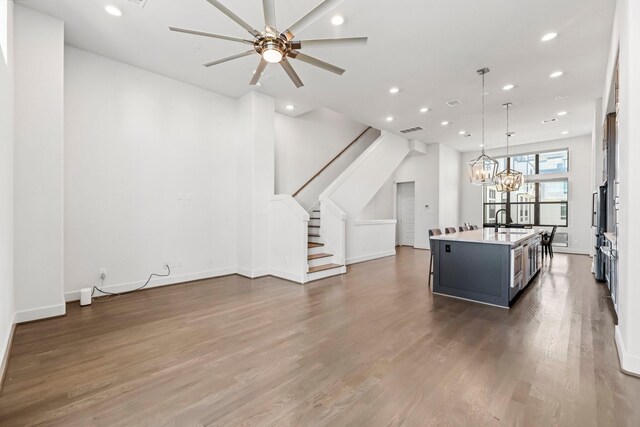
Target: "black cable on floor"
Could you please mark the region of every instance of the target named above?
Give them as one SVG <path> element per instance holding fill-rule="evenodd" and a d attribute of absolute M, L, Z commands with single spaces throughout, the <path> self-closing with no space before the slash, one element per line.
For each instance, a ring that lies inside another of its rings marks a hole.
<path fill-rule="evenodd" d="M 148 285 L 150 281 L 153 277 L 166 277 L 170 276 L 171 272 L 170 266 L 166 263 L 165 266 L 168 271 L 166 274 L 161 274 L 151 273 L 146 282 L 141 286 L 135 289 L 129 291 L 118 293 L 114 293 L 102 290 L 97 286 L 93 285 L 91 296 L 93 297 L 95 290 L 107 296 L 120 296 L 126 294 L 144 289 Z"/>

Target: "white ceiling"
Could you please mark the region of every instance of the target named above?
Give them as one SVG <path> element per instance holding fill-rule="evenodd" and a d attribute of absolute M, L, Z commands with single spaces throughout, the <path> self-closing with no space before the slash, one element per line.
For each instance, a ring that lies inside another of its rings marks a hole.
<path fill-rule="evenodd" d="M 270 65 L 258 90 L 274 97 L 281 112 L 286 104 L 294 104 L 298 114 L 323 106 L 378 128 L 394 131 L 419 125 L 426 130 L 409 135 L 424 142 L 446 144 L 462 151 L 477 150 L 480 142 L 480 79 L 476 74 L 476 69 L 486 66 L 492 70 L 487 76 L 487 148 L 504 144 L 505 114 L 501 104 L 513 101 L 512 129 L 517 134 L 511 139 L 514 144 L 562 138 L 561 131 L 568 130 L 574 136 L 591 132 L 594 100 L 601 96 L 605 78 L 615 2 L 606 0 L 402 0 L 387 1 L 347 0 L 334 10 L 345 17 L 346 23 L 338 28 L 330 24 L 331 13 L 299 34 L 299 38 L 369 36 L 367 47 L 319 49 L 306 49 L 306 53 L 347 69 L 342 78 L 292 59 L 293 64 L 306 86 L 297 90 L 280 67 Z M 248 38 L 248 33 L 204 0 L 149 0 L 143 9 L 128 0 L 17 0 L 22 4 L 63 20 L 68 44 L 236 98 L 252 90 L 248 84 L 259 57 L 251 56 L 210 68 L 201 66 L 206 62 L 247 50 L 244 44 L 169 32 L 168 25 Z M 278 26 L 283 29 L 318 4 L 321 0 L 276 0 Z M 264 25 L 261 0 L 223 1 L 224 5 L 256 27 Z M 109 15 L 103 10 L 106 3 L 117 5 L 125 13 L 120 19 Z M 570 113 L 552 124 L 541 124 L 562 109 Z M 555 40 L 545 43 L 540 41 L 541 36 L 551 31 L 560 33 Z M 566 73 L 560 79 L 550 79 L 549 74 L 558 69 Z M 451 109 L 445 103 L 456 98 L 463 104 Z M 518 86 L 506 93 L 500 88 L 510 82 Z M 390 95 L 388 91 L 393 85 L 401 88 L 400 94 Z M 424 115 L 418 112 L 424 105 L 432 110 Z M 457 133 L 463 129 L 473 135 L 465 138 Z M 390 123 L 384 119 L 390 114 L 397 119 Z M 447 128 L 440 125 L 444 119 L 452 122 Z"/>

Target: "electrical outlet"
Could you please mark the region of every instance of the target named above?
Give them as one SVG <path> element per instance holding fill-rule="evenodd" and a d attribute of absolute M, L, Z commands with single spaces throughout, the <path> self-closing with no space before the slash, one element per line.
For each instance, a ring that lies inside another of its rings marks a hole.
<path fill-rule="evenodd" d="M 107 276 L 107 269 L 105 268 L 100 268 L 99 272 L 99 276 L 103 281 Z"/>

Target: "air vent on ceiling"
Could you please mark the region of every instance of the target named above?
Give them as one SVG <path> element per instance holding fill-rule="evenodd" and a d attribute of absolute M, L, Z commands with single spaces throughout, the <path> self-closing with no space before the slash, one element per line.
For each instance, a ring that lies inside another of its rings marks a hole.
<path fill-rule="evenodd" d="M 553 119 L 543 120 L 542 122 L 543 124 L 556 122 L 559 119 L 555 118 L 551 118 Z"/>
<path fill-rule="evenodd" d="M 448 102 L 447 101 L 447 105 L 452 108 L 457 106 L 461 104 L 461 101 L 459 100 L 452 100 Z"/>
<path fill-rule="evenodd" d="M 399 131 L 404 134 L 409 133 L 415 132 L 423 130 L 423 128 L 418 126 L 417 127 L 409 128 L 401 130 Z"/>
<path fill-rule="evenodd" d="M 144 7 L 147 1 L 148 0 L 128 0 L 131 2 L 137 5 L 142 8 L 143 7 Z"/>

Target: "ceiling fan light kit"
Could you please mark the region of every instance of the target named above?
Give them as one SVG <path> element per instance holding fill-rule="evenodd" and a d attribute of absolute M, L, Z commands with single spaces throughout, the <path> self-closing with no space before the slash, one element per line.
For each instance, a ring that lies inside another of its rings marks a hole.
<path fill-rule="evenodd" d="M 468 162 L 468 172 L 470 181 L 473 185 L 480 186 L 494 185 L 495 178 L 497 173 L 498 161 L 485 154 L 485 76 L 490 70 L 487 68 L 483 68 L 477 71 L 477 73 L 482 76 L 482 145 L 482 152 L 478 157 Z"/>
<path fill-rule="evenodd" d="M 294 40 L 295 36 L 343 1 L 344 0 L 325 0 L 281 33 L 276 29 L 275 6 L 274 0 L 263 0 L 263 8 L 265 20 L 265 30 L 261 32 L 254 28 L 218 1 L 214 0 L 205 0 L 246 30 L 253 36 L 253 41 L 236 37 L 174 27 L 168 27 L 172 31 L 253 45 L 254 49 L 204 64 L 209 67 L 258 53 L 262 57 L 258 67 L 250 81 L 250 85 L 257 85 L 263 71 L 268 64 L 280 64 L 289 77 L 298 88 L 304 85 L 287 58 L 297 60 L 339 75 L 343 74 L 346 70 L 300 52 L 302 48 L 345 47 L 363 45 L 367 43 L 367 37 L 338 38 L 306 40 Z"/>

